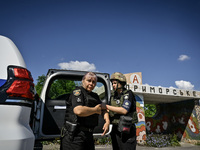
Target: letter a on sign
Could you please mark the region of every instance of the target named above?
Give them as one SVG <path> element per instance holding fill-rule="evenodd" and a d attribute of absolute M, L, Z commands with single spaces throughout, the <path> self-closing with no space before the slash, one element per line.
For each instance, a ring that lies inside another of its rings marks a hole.
<path fill-rule="evenodd" d="M 127 80 L 127 84 L 140 84 L 141 86 L 142 82 L 142 79 L 141 72 L 139 72 L 135 73 L 123 74 L 125 75 Z"/>
<path fill-rule="evenodd" d="M 135 75 L 133 79 L 133 83 L 137 82 L 138 85 L 139 83 L 139 82 L 136 75 Z"/>
<path fill-rule="evenodd" d="M 130 82 L 133 84 L 141 84 L 141 77 L 137 74 L 132 74 L 130 77 Z"/>

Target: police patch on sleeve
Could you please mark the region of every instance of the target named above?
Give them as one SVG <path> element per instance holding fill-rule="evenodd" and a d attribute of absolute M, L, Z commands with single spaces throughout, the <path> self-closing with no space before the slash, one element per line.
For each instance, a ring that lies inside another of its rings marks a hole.
<path fill-rule="evenodd" d="M 75 97 L 77 103 L 82 103 L 82 100 L 80 94 L 81 96 L 81 90 L 79 89 L 75 90 L 74 89 L 73 93 Z"/>
<path fill-rule="evenodd" d="M 126 99 L 123 103 L 122 107 L 126 109 L 128 112 L 131 106 L 131 102 L 127 100 Z"/>
<path fill-rule="evenodd" d="M 74 90 L 73 93 L 75 96 L 79 96 L 81 94 L 81 90 L 79 88 L 78 90 Z"/>

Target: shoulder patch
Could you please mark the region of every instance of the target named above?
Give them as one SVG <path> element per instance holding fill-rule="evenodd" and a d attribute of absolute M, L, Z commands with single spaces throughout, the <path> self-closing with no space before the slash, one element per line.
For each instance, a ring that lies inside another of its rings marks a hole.
<path fill-rule="evenodd" d="M 73 93 L 75 96 L 79 96 L 81 94 L 81 90 L 79 88 L 78 90 L 74 90 Z"/>
<path fill-rule="evenodd" d="M 128 111 L 129 111 L 131 106 L 131 102 L 127 100 L 125 100 L 122 106 L 124 108 Z"/>
<path fill-rule="evenodd" d="M 129 94 L 125 94 L 124 96 L 124 100 L 128 100 L 129 98 Z"/>

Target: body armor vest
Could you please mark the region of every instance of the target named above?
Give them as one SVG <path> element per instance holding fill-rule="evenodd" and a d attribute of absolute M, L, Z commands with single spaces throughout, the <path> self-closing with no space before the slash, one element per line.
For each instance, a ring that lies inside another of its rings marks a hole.
<path fill-rule="evenodd" d="M 122 107 L 122 105 L 124 101 L 124 95 L 128 93 L 128 90 L 126 90 L 122 91 L 122 95 L 121 93 L 120 99 L 114 99 L 114 92 L 111 93 L 111 106 L 120 107 Z M 123 114 L 117 114 L 116 112 L 110 111 L 109 110 L 110 120 L 112 124 L 118 124 L 120 119 L 120 116 Z M 138 121 L 138 119 L 136 109 L 134 109 L 133 112 L 129 112 L 125 115 L 128 116 L 129 116 L 133 118 L 132 124 L 133 123 L 137 123 Z M 134 107 L 134 104 L 132 103 L 131 107 Z M 135 103 L 135 108 L 136 106 L 136 101 Z"/>

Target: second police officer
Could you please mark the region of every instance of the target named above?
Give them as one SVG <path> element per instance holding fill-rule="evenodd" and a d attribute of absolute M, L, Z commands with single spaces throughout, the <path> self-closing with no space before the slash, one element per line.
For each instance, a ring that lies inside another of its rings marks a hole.
<path fill-rule="evenodd" d="M 111 105 L 106 105 L 107 110 L 109 110 L 110 118 L 110 123 L 114 125 L 113 126 L 111 134 L 112 144 L 113 150 L 135 150 L 136 148 L 136 130 L 135 123 L 137 122 L 136 103 L 135 97 L 132 91 L 125 88 L 126 82 L 126 78 L 123 74 L 119 72 L 116 72 L 111 75 L 111 80 L 113 87 L 113 91 L 111 95 L 110 104 Z"/>

